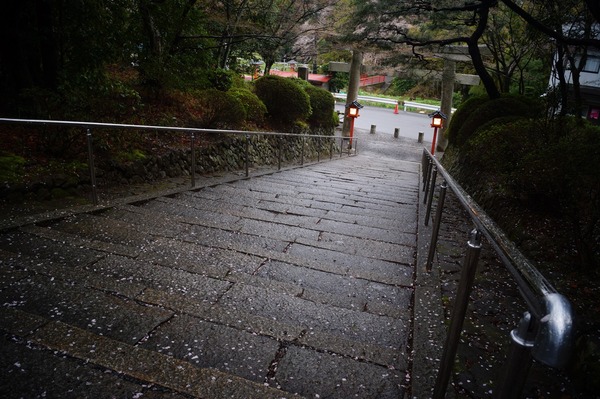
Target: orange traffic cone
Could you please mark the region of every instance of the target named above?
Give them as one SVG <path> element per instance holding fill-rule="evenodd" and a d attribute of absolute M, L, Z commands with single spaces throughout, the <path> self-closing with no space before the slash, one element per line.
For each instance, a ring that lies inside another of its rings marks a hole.
<path fill-rule="evenodd" d="M 398 114 L 398 103 L 396 103 L 394 111 L 394 114 Z"/>

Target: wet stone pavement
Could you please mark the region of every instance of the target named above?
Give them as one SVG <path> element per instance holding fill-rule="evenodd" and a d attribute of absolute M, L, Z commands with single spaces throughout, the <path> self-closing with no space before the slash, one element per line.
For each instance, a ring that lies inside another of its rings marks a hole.
<path fill-rule="evenodd" d="M 372 136 L 372 145 L 364 144 L 359 155 L 266 174 L 249 179 L 237 178 L 143 200 L 119 202 L 113 206 L 20 223 L 6 223 L 0 234 L 0 394 L 4 398 L 62 397 L 119 398 L 274 398 L 295 397 L 318 398 L 402 398 L 416 392 L 410 375 L 413 364 L 413 304 L 415 293 L 420 186 L 420 144 Z"/>

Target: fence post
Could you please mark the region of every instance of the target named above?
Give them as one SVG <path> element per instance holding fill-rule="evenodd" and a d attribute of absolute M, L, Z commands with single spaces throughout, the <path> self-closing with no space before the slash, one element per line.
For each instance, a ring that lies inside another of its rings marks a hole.
<path fill-rule="evenodd" d="M 437 240 L 439 235 L 439 232 L 445 199 L 446 194 L 447 190 L 447 182 L 444 180 L 440 186 L 440 191 L 432 233 L 431 240 L 429 248 L 428 257 L 426 263 L 426 271 L 430 272 L 432 268 L 432 264 L 437 244 Z M 427 219 L 426 222 L 427 225 Z"/>
<path fill-rule="evenodd" d="M 195 146 L 195 134 L 192 130 L 191 135 L 191 187 L 194 188 L 195 186 L 195 175 L 196 167 Z"/>
<path fill-rule="evenodd" d="M 95 171 L 93 149 L 93 141 L 91 131 L 88 127 L 86 136 L 87 136 L 88 157 L 88 161 L 90 176 L 90 180 L 92 191 L 92 201 L 94 205 L 98 205 L 98 197 L 97 192 Z"/>
<path fill-rule="evenodd" d="M 283 139 L 280 135 L 278 138 L 278 170 L 281 170 L 282 156 Z"/>
<path fill-rule="evenodd" d="M 301 165 L 303 166 L 304 164 L 305 145 L 305 136 L 303 133 L 301 136 L 302 140 L 301 141 Z"/>
<path fill-rule="evenodd" d="M 437 167 L 433 167 L 433 169 L 430 183 L 430 187 L 428 195 L 425 199 L 427 201 L 427 205 L 425 222 L 425 226 L 428 226 L 431 210 L 435 188 L 435 185 L 437 177 Z"/>
<path fill-rule="evenodd" d="M 425 193 L 423 201 L 424 205 L 425 204 L 427 200 L 429 191 L 431 184 L 430 185 L 431 180 L 431 176 L 434 166 L 433 160 L 429 160 L 429 165 L 427 169 L 427 175 L 425 183 L 425 188 L 424 186 Z"/>
<path fill-rule="evenodd" d="M 245 138 L 245 176 L 248 177 L 249 175 L 249 145 L 250 135 L 246 133 Z"/>
<path fill-rule="evenodd" d="M 451 321 L 434 390 L 433 399 L 444 399 L 446 391 L 451 374 L 455 356 L 460 338 L 461 332 L 474 279 L 481 247 L 481 234 L 476 228 L 470 232 L 468 243 L 467 252 L 464 260 L 460 279 L 457 294 L 454 302 Z"/>
<path fill-rule="evenodd" d="M 321 137 L 317 137 L 317 154 L 318 156 L 317 161 L 320 162 L 321 145 Z"/>
<path fill-rule="evenodd" d="M 532 361 L 531 350 L 533 343 L 532 336 L 535 329 L 531 315 L 527 310 L 523 315 L 518 327 L 511 332 L 511 338 L 512 342 L 497 388 L 494 393 L 494 399 L 507 399 L 520 397 L 527 378 Z"/>
<path fill-rule="evenodd" d="M 333 158 L 333 150 L 334 142 L 335 142 L 334 138 L 331 138 L 330 143 L 330 160 L 334 159 Z"/>
<path fill-rule="evenodd" d="M 424 184 L 426 180 L 426 175 L 428 172 L 428 167 L 429 163 L 426 151 L 427 150 L 423 149 L 421 162 L 422 176 L 422 183 Z M 425 187 L 423 185 L 423 191 Z"/>

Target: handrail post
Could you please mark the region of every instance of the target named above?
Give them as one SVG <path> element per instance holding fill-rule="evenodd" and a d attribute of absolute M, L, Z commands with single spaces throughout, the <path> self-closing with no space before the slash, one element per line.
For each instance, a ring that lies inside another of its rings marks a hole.
<path fill-rule="evenodd" d="M 423 203 L 425 204 L 426 200 L 427 200 L 428 194 L 430 187 L 430 179 L 434 165 L 433 161 L 431 159 L 427 170 L 427 174 L 425 184 L 424 190 L 425 192 Z"/>
<path fill-rule="evenodd" d="M 194 188 L 195 186 L 195 175 L 196 167 L 195 146 L 195 134 L 192 130 L 191 135 L 191 187 Z"/>
<path fill-rule="evenodd" d="M 303 134 L 301 138 L 302 138 L 301 143 L 301 164 L 303 167 L 304 163 L 305 147 L 306 144 L 305 139 L 305 135 Z"/>
<path fill-rule="evenodd" d="M 321 146 L 321 137 L 317 137 L 317 162 L 320 162 Z"/>
<path fill-rule="evenodd" d="M 448 385 L 460 337 L 470 295 L 474 279 L 481 248 L 481 234 L 479 230 L 475 229 L 470 232 L 467 252 L 464 260 L 460 279 L 457 294 L 454 302 L 451 321 L 434 390 L 433 399 L 443 399 Z"/>
<path fill-rule="evenodd" d="M 535 328 L 531 315 L 527 310 L 523 315 L 518 327 L 511 332 L 511 337 L 512 343 L 499 381 L 498 386 L 494 393 L 494 399 L 507 399 L 520 397 L 527 378 L 530 367 L 532 363 L 531 348 L 534 346 L 533 335 Z"/>
<path fill-rule="evenodd" d="M 334 142 L 335 142 L 334 138 L 331 138 L 330 143 L 330 160 L 334 159 L 333 158 L 333 150 Z"/>
<path fill-rule="evenodd" d="M 93 140 L 91 131 L 88 127 L 86 135 L 87 139 L 88 157 L 88 163 L 90 175 L 90 180 L 92 191 L 92 201 L 94 205 L 98 205 L 98 199 L 96 183 L 95 168 L 94 163 L 93 144 Z"/>
<path fill-rule="evenodd" d="M 277 139 L 278 139 L 278 170 L 281 170 L 282 159 L 282 155 L 283 139 L 280 135 Z"/>
<path fill-rule="evenodd" d="M 427 150 L 423 149 L 421 164 L 422 172 L 422 181 L 423 185 L 425 184 L 426 180 L 427 173 L 429 172 L 428 168 L 430 163 L 429 162 L 426 151 Z M 425 187 L 426 186 L 423 186 L 423 191 Z"/>
<path fill-rule="evenodd" d="M 435 185 L 437 177 L 437 167 L 434 167 L 433 170 L 430 184 L 430 188 L 428 197 L 426 197 L 427 205 L 426 213 L 425 222 L 424 221 L 425 226 L 428 226 L 431 210 L 435 188 Z"/>
<path fill-rule="evenodd" d="M 444 180 L 440 186 L 440 192 L 432 232 L 431 240 L 429 248 L 428 257 L 426 263 L 426 271 L 430 272 L 432 268 L 433 259 L 436 249 L 439 232 L 445 199 L 446 194 L 447 190 L 447 182 Z"/>
<path fill-rule="evenodd" d="M 249 175 L 249 145 L 250 135 L 246 133 L 245 138 L 245 176 L 248 177 Z"/>

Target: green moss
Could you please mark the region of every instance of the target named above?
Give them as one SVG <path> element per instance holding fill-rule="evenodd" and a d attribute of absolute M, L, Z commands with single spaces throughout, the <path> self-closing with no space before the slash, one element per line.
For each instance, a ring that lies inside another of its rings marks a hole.
<path fill-rule="evenodd" d="M 18 181 L 22 175 L 24 166 L 26 162 L 25 158 L 12 154 L 8 153 L 0 154 L 0 181 L 12 183 Z"/>
<path fill-rule="evenodd" d="M 121 161 L 130 162 L 140 161 L 145 159 L 147 158 L 146 154 L 142 151 L 138 149 L 135 149 L 128 152 L 119 152 L 117 155 L 117 159 Z"/>

